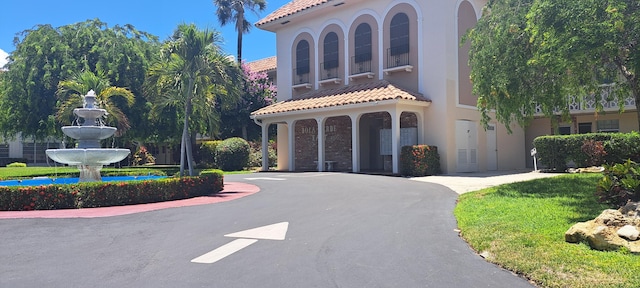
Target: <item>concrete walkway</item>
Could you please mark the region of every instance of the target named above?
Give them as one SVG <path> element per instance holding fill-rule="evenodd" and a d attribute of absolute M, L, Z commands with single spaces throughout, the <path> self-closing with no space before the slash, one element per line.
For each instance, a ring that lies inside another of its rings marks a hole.
<path fill-rule="evenodd" d="M 554 177 L 563 174 L 561 173 L 542 173 L 538 171 L 522 170 L 513 170 L 509 171 L 497 171 L 470 173 L 458 173 L 442 175 L 421 177 L 416 177 L 411 179 L 416 181 L 433 183 L 443 185 L 460 194 L 466 193 L 504 184 L 525 181 L 542 178 Z"/>

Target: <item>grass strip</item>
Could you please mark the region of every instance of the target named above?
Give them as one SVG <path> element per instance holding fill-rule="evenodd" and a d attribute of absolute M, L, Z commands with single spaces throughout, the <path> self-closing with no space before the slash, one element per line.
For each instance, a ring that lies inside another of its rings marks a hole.
<path fill-rule="evenodd" d="M 564 242 L 564 233 L 575 223 L 593 219 L 609 206 L 596 202 L 595 190 L 596 183 L 602 176 L 598 174 L 572 174 L 556 177 L 503 185 L 461 195 L 457 206 L 454 211 L 463 238 L 478 252 L 488 256 L 487 260 L 530 279 L 542 287 L 640 287 L 640 256 L 623 251 L 605 252 L 592 250 L 585 244 L 572 244 Z"/>

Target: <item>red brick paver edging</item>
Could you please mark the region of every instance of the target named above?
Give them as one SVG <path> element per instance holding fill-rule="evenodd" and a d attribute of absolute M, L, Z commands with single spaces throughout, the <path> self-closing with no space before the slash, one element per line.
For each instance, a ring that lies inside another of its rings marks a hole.
<path fill-rule="evenodd" d="M 244 197 L 259 192 L 260 188 L 254 185 L 236 182 L 226 182 L 222 191 L 214 195 L 198 197 L 180 200 L 143 204 L 94 208 L 72 209 L 46 210 L 24 211 L 0 211 L 0 219 L 39 218 L 88 218 L 107 217 L 131 214 L 170 208 L 210 204 L 229 201 Z"/>

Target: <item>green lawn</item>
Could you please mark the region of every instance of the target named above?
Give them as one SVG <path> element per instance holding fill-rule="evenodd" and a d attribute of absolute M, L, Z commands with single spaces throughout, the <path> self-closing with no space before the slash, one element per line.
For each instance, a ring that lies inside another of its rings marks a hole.
<path fill-rule="evenodd" d="M 591 250 L 586 244 L 572 244 L 564 242 L 564 233 L 575 223 L 593 219 L 608 207 L 597 202 L 594 194 L 597 181 L 601 178 L 601 174 L 572 174 L 562 176 L 504 185 L 462 195 L 454 212 L 463 238 L 479 253 L 486 253 L 488 260 L 532 280 L 542 287 L 640 287 L 640 255 L 633 255 L 623 251 L 617 252 L 603 252 Z"/>
<path fill-rule="evenodd" d="M 63 167 L 0 167 L 0 180 L 26 178 L 45 176 L 54 177 L 79 177 L 79 170 L 75 167 L 65 166 Z M 106 167 L 102 169 L 101 173 L 103 176 L 128 175 L 164 175 L 171 176 L 179 172 L 179 167 L 174 165 L 160 165 L 156 166 L 142 166 L 118 168 L 112 168 Z M 246 170 L 244 171 L 236 171 L 224 172 L 224 174 L 246 174 L 255 172 Z M 200 169 L 195 172 L 199 173 Z"/>

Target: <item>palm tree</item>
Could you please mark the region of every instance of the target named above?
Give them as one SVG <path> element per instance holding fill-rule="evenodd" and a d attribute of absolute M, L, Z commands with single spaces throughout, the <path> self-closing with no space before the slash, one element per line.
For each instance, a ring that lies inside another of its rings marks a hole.
<path fill-rule="evenodd" d="M 242 40 L 243 34 L 248 33 L 252 25 L 246 20 L 245 14 L 245 10 L 253 11 L 256 14 L 266 9 L 266 0 L 213 0 L 215 6 L 217 6 L 216 15 L 221 25 L 225 25 L 230 22 L 235 21 L 235 29 L 237 32 L 237 60 L 239 64 L 242 59 Z"/>
<path fill-rule="evenodd" d="M 216 101 L 220 100 L 233 103 L 239 98 L 238 88 L 242 80 L 240 69 L 226 56 L 222 54 L 219 47 L 220 35 L 217 31 L 200 31 L 193 25 L 180 24 L 171 39 L 164 44 L 160 57 L 149 69 L 146 86 L 147 91 L 153 102 L 153 114 L 158 115 L 159 111 L 167 107 L 183 107 L 183 128 L 181 142 L 180 174 L 184 176 L 185 160 L 185 155 L 189 171 L 189 175 L 193 175 L 193 156 L 191 144 L 190 127 L 191 117 L 195 118 L 197 124 L 208 123 L 210 128 L 217 124 Z"/>
<path fill-rule="evenodd" d="M 115 125 L 118 129 L 115 136 L 121 136 L 131 127 L 128 118 L 121 109 L 117 106 L 115 98 L 120 98 L 124 99 L 127 106 L 131 106 L 135 102 L 135 98 L 134 94 L 125 88 L 111 86 L 110 82 L 103 71 L 98 71 L 97 74 L 89 71 L 74 74 L 71 78 L 59 82 L 56 94 L 62 104 L 58 108 L 56 115 L 57 121 L 63 124 L 69 124 L 75 117 L 73 114 L 73 109 L 83 106 L 83 96 L 93 89 L 96 94 L 99 107 L 107 111 L 106 120 L 108 124 Z"/>

